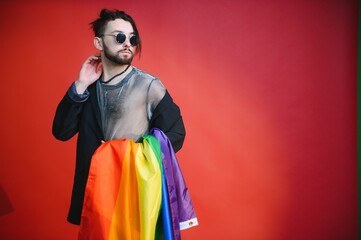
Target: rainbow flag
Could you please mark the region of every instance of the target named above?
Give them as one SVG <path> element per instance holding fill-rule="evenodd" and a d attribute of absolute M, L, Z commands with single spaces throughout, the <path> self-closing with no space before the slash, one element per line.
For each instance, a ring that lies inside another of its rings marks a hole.
<path fill-rule="evenodd" d="M 168 139 L 160 130 L 155 129 L 150 132 L 155 136 L 150 135 L 144 136 L 138 143 L 131 140 L 114 140 L 104 143 L 97 149 L 92 158 L 85 194 L 80 229 L 78 239 L 96 240 L 107 239 L 115 240 L 138 239 L 146 240 L 159 239 L 181 239 L 179 230 L 193 226 L 198 224 L 189 195 L 172 148 Z"/>

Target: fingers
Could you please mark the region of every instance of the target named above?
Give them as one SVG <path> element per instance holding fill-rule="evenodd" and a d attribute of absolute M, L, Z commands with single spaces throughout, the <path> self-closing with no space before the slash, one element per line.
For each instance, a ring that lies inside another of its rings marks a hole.
<path fill-rule="evenodd" d="M 84 62 L 95 64 L 93 63 L 97 63 L 101 62 L 101 58 L 100 54 L 95 54 L 91 56 Z"/>
<path fill-rule="evenodd" d="M 93 54 L 86 59 L 81 68 L 79 74 L 78 80 L 85 85 L 88 86 L 97 80 L 101 75 L 103 71 L 103 70 L 101 62 L 101 55 L 99 54 Z"/>
<path fill-rule="evenodd" d="M 102 69 L 101 58 L 100 54 L 94 54 L 87 58 L 83 64 L 82 69 L 82 70 L 87 71 L 92 71 L 97 74 L 101 74 L 102 73 Z"/>
<path fill-rule="evenodd" d="M 101 73 L 103 69 L 102 66 L 101 57 L 100 53 L 97 53 L 93 55 L 88 58 L 92 64 L 96 65 L 96 73 Z"/>
<path fill-rule="evenodd" d="M 99 62 L 96 68 L 96 72 L 99 73 L 100 71 L 100 74 L 103 70 L 102 66 L 102 62 Z"/>

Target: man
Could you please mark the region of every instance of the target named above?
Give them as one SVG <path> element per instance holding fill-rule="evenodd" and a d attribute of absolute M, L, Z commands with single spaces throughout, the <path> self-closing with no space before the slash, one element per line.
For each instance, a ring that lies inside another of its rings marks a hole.
<path fill-rule="evenodd" d="M 58 106 L 53 124 L 53 134 L 58 140 L 66 141 L 78 133 L 75 174 L 71 204 L 68 216 L 68 222 L 75 224 L 80 224 L 81 214 L 85 189 L 92 155 L 97 148 L 105 141 L 120 139 L 131 139 L 135 141 L 153 128 L 158 128 L 164 132 L 171 141 L 174 151 L 178 151 L 182 146 L 185 136 L 185 131 L 180 111 L 159 79 L 144 72 L 131 65 L 133 57 L 141 51 L 141 40 L 134 21 L 128 14 L 117 10 L 111 11 L 104 9 L 100 12 L 100 17 L 91 23 L 95 35 L 94 40 L 94 45 L 101 53 L 90 56 L 83 64 L 78 78 L 71 86 Z"/>

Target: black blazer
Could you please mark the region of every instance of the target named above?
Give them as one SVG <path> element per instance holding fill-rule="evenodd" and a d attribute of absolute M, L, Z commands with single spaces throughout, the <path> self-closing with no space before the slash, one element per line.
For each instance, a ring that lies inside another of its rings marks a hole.
<path fill-rule="evenodd" d="M 54 118 L 52 132 L 57 139 L 64 141 L 68 140 L 78 133 L 76 157 L 76 164 L 74 182 L 73 186 L 71 203 L 67 220 L 71 223 L 76 224 L 80 224 L 81 214 L 85 189 L 92 156 L 94 152 L 100 145 L 102 140 L 104 139 L 101 127 L 100 109 L 97 100 L 96 84 L 94 83 L 87 88 L 90 94 L 86 101 L 81 103 L 75 102 L 66 94 L 59 104 Z M 179 107 L 173 101 L 168 92 L 167 92 L 156 108 L 153 113 L 150 122 L 150 128 L 160 128 L 167 136 L 173 145 L 174 151 L 178 151 L 182 147 L 185 136 L 185 129 Z"/>

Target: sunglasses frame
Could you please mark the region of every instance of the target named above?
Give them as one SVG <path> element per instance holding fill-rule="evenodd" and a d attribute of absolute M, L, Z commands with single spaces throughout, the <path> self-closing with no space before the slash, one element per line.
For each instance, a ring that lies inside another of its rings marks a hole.
<path fill-rule="evenodd" d="M 107 36 L 111 36 L 115 37 L 115 39 L 118 44 L 122 44 L 126 41 L 127 37 L 124 33 L 120 32 L 119 33 L 109 34 L 104 34 L 100 35 L 100 37 Z M 137 46 L 138 44 L 138 37 L 135 35 L 133 35 L 129 37 L 129 41 L 132 47 L 133 46 Z"/>

